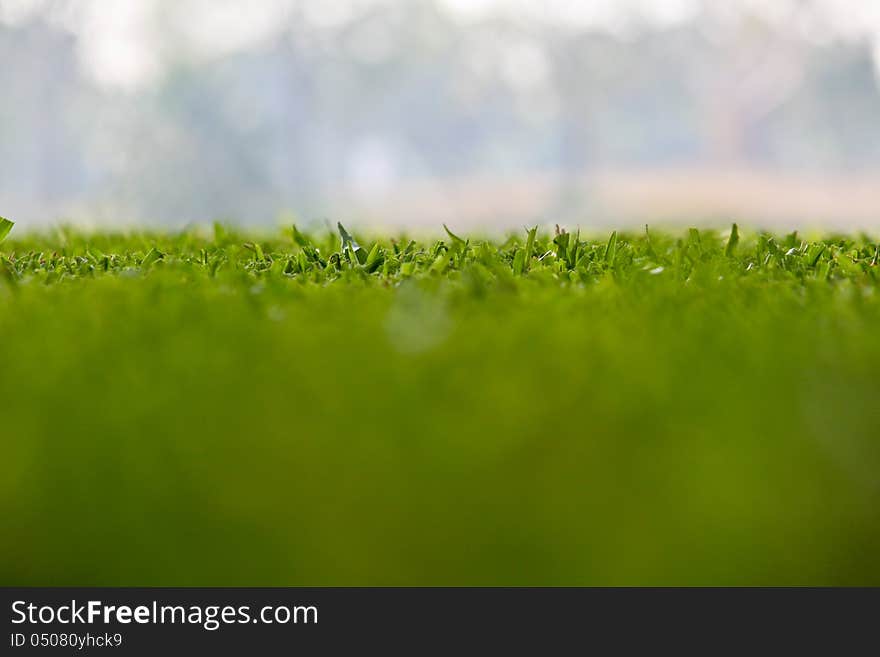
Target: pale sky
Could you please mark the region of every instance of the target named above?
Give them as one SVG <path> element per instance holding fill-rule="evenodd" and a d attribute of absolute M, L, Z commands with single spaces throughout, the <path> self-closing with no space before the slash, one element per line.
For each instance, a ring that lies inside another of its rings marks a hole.
<path fill-rule="evenodd" d="M 100 83 L 121 88 L 136 88 L 148 83 L 161 73 L 169 42 L 189 56 L 209 58 L 253 46 L 284 28 L 285 18 L 295 12 L 318 30 L 331 28 L 366 6 L 407 0 L 205 0 L 65 0 L 0 0 L 0 21 L 17 23 L 41 12 L 79 36 L 80 56 L 86 70 Z M 688 20 L 701 10 L 710 11 L 720 21 L 737 19 L 744 11 L 759 15 L 766 21 L 791 29 L 792 23 L 806 35 L 820 40 L 831 36 L 873 39 L 880 68 L 880 0 L 816 0 L 817 13 L 807 16 L 794 13 L 799 0 L 541 0 L 438 0 L 454 17 L 464 22 L 479 20 L 495 12 L 529 23 L 545 21 L 579 27 L 588 26 L 624 33 L 634 22 L 666 26 Z"/>

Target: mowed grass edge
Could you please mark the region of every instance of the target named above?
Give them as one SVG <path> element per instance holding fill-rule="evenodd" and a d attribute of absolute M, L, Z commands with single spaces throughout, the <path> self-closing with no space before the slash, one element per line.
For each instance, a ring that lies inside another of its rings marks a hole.
<path fill-rule="evenodd" d="M 8 236 L 0 247 L 0 387 L 4 451 L 0 482 L 3 584 L 255 585 L 326 584 L 878 584 L 880 438 L 877 243 L 864 236 L 801 237 L 730 231 L 616 233 L 596 240 L 574 232 L 528 230 L 507 239 L 485 241 L 447 229 L 440 240 L 368 239 L 343 229 L 314 235 L 294 228 L 260 239 L 218 225 L 212 232 L 115 234 L 66 231 Z"/>

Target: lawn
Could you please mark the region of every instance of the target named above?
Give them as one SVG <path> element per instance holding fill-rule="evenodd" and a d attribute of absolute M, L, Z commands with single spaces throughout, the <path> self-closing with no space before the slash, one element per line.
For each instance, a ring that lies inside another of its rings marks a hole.
<path fill-rule="evenodd" d="M 340 232 L 245 234 L 220 226 L 177 233 L 83 233 L 68 228 L 32 234 L 15 227 L 0 246 L 0 585 L 257 585 L 880 584 L 880 251 L 868 236 L 787 236 L 735 230 L 580 235 L 575 231 L 528 231 L 499 240 L 441 232 L 431 240 L 390 239 Z"/>

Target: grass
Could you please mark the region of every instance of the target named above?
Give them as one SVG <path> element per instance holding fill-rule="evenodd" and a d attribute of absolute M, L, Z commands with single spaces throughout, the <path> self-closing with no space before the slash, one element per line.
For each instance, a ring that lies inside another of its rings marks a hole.
<path fill-rule="evenodd" d="M 609 238 L 531 231 L 496 242 L 445 232 L 441 241 L 369 240 L 346 233 L 306 235 L 295 229 L 260 239 L 217 226 L 213 234 L 87 234 L 65 229 L 36 235 L 12 231 L 0 247 L 0 583 L 5 585 L 666 584 L 880 584 L 880 310 L 878 244 L 865 237 L 810 239 L 745 232 L 615 233 Z"/>

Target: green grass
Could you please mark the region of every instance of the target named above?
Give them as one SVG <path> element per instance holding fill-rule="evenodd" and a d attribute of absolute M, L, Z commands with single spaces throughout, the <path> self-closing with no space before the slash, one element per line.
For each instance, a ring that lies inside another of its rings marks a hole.
<path fill-rule="evenodd" d="M 369 240 L 367 235 L 243 235 L 218 226 L 213 234 L 10 233 L 0 248 L 0 584 L 187 585 L 475 584 L 880 584 L 880 292 L 877 243 L 863 237 L 812 238 L 708 231 L 592 237 L 530 231 L 496 242 L 444 232 L 441 241 Z"/>

